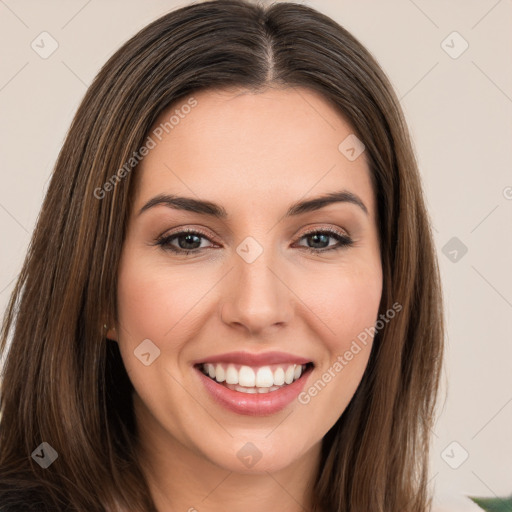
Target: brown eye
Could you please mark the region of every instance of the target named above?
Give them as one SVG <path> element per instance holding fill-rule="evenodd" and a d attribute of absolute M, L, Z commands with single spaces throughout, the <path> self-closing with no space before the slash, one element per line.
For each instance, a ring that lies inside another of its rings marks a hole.
<path fill-rule="evenodd" d="M 186 255 L 195 252 L 199 252 L 205 247 L 201 247 L 202 238 L 203 239 L 211 241 L 207 236 L 200 232 L 190 230 L 186 230 L 162 237 L 157 241 L 157 245 L 161 246 L 164 250 L 169 250 L 175 253 Z M 175 240 L 178 244 L 172 244 Z"/>

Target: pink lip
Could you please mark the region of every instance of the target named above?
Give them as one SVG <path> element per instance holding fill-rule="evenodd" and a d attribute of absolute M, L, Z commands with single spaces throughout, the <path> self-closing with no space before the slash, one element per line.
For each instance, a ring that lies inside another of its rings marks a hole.
<path fill-rule="evenodd" d="M 283 363 L 300 364 L 306 364 L 313 361 L 308 359 L 291 354 L 283 352 L 252 353 L 248 352 L 239 351 L 237 352 L 231 352 L 207 357 L 193 362 L 194 365 L 202 363 L 230 363 L 257 367 L 266 365 Z"/>
<path fill-rule="evenodd" d="M 308 367 L 298 380 L 275 391 L 261 394 L 249 394 L 232 390 L 206 376 L 197 366 L 193 369 L 199 374 L 200 378 L 206 389 L 215 401 L 229 410 L 239 414 L 257 416 L 264 416 L 273 414 L 283 409 L 293 401 L 297 397 L 304 387 L 312 371 L 312 366 Z"/>

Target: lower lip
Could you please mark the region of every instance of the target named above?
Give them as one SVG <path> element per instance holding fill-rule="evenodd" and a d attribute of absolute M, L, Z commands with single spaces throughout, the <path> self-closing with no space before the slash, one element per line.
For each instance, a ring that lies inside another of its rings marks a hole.
<path fill-rule="evenodd" d="M 312 367 L 308 367 L 301 377 L 292 383 L 272 392 L 251 394 L 232 390 L 218 383 L 204 374 L 199 368 L 195 367 L 206 389 L 215 401 L 229 410 L 238 414 L 257 416 L 264 416 L 273 414 L 280 411 L 290 404 L 300 393 L 304 387 L 309 376 L 312 371 Z"/>

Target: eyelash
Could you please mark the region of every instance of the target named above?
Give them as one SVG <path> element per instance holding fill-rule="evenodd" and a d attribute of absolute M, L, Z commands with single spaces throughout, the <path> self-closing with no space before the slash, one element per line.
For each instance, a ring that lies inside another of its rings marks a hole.
<path fill-rule="evenodd" d="M 353 240 L 347 236 L 340 233 L 332 229 L 326 228 L 324 229 L 317 229 L 305 233 L 297 240 L 316 234 L 326 234 L 338 241 L 338 244 L 324 249 L 318 249 L 302 246 L 302 248 L 313 254 L 323 253 L 329 251 L 342 249 L 353 245 Z M 197 253 L 201 251 L 201 248 L 191 249 L 193 250 L 180 249 L 173 246 L 169 243 L 173 240 L 187 234 L 197 235 L 210 241 L 211 242 L 210 238 L 200 231 L 196 230 L 186 229 L 170 235 L 160 237 L 155 244 L 160 246 L 165 250 L 169 250 L 174 253 L 185 256 L 191 253 Z"/>

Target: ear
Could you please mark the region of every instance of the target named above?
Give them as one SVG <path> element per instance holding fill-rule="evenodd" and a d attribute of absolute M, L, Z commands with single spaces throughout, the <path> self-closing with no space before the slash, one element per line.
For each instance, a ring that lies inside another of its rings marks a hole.
<path fill-rule="evenodd" d="M 108 329 L 106 336 L 107 338 L 113 341 L 118 341 L 117 334 L 115 327 Z"/>
<path fill-rule="evenodd" d="M 105 338 L 106 336 L 106 338 L 117 342 L 118 340 L 116 328 L 114 327 L 109 328 L 105 329 L 106 326 L 110 324 L 105 323 L 104 326 L 104 333 L 106 329 Z"/>

